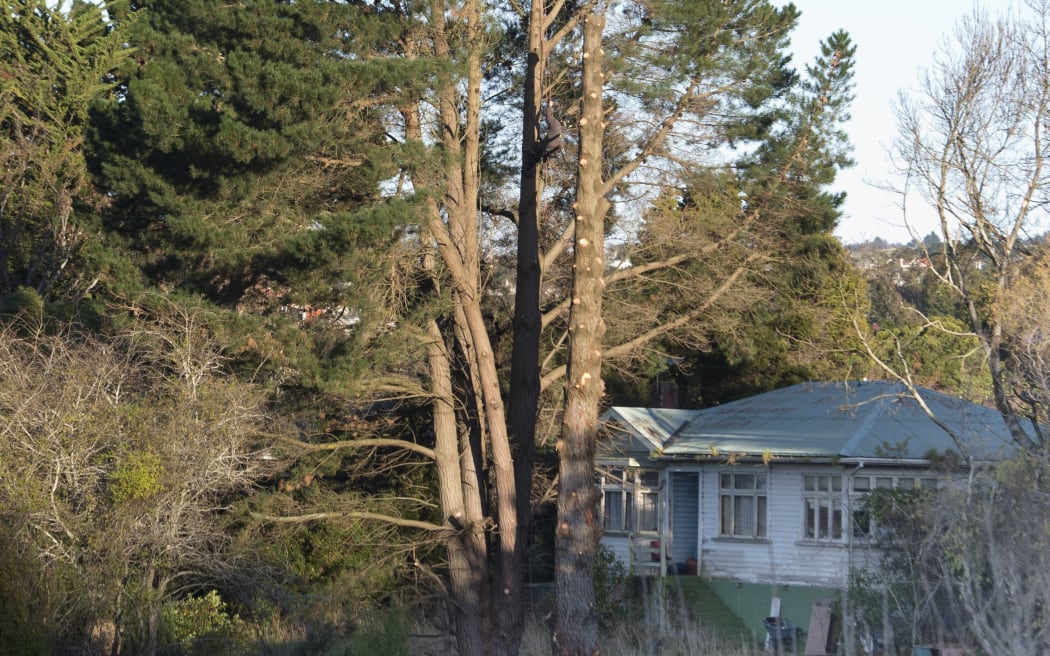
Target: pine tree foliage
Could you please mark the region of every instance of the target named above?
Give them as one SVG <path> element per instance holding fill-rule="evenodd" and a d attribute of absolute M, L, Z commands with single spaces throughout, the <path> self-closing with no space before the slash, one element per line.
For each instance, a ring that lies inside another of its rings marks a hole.
<path fill-rule="evenodd" d="M 374 193 L 374 179 L 390 175 L 389 164 L 363 155 L 379 125 L 367 114 L 344 116 L 338 112 L 343 87 L 354 83 L 338 53 L 340 49 L 323 2 L 282 5 L 266 2 L 215 7 L 213 3 L 145 3 L 145 17 L 132 37 L 144 55 L 137 57 L 123 98 L 103 110 L 99 144 L 109 149 L 97 159 L 121 211 L 118 227 L 133 235 L 136 231 L 159 232 L 172 263 L 154 262 L 157 278 L 172 274 L 182 249 L 194 254 L 204 251 L 215 261 L 211 272 L 245 265 L 257 254 L 275 250 L 273 243 L 280 235 L 299 238 L 321 211 L 343 211 L 360 194 Z M 326 172 L 338 168 L 338 177 Z"/>
<path fill-rule="evenodd" d="M 414 157 L 390 140 L 380 98 L 392 99 L 402 82 L 417 84 L 433 72 L 433 62 L 399 68 L 371 58 L 376 40 L 386 38 L 392 29 L 389 19 L 347 4 L 321 1 L 286 3 L 265 0 L 217 5 L 203 0 L 198 2 L 142 2 L 135 5 L 136 20 L 130 39 L 138 54 L 126 64 L 120 96 L 97 108 L 92 163 L 113 202 L 104 219 L 109 236 L 132 256 L 141 279 L 109 279 L 111 291 L 122 295 L 143 284 L 202 296 L 227 308 L 242 311 L 244 357 L 275 371 L 281 367 L 307 385 L 337 380 L 350 343 L 367 330 L 348 335 L 348 326 L 381 327 L 390 319 L 389 277 L 396 265 L 391 251 L 405 236 L 404 227 L 415 220 L 411 202 L 384 194 L 382 181 L 393 180 L 403 162 Z M 269 316 L 262 325 L 250 319 Z"/>
<path fill-rule="evenodd" d="M 31 289 L 43 298 L 77 300 L 92 288 L 94 271 L 84 254 L 97 237 L 87 218 L 86 204 L 100 202 L 88 183 L 85 159 L 84 137 L 92 101 L 112 91 L 116 83 L 112 73 L 131 52 L 125 44 L 125 29 L 108 24 L 99 5 L 75 1 L 71 7 L 34 0 L 10 0 L 0 5 L 0 295 L 10 294 L 20 287 Z"/>
<path fill-rule="evenodd" d="M 853 47 L 847 34 L 838 32 L 821 44 L 821 54 L 800 78 L 783 56 L 764 79 L 781 82 L 742 90 L 753 105 L 725 130 L 733 136 L 737 158 L 720 167 L 694 167 L 676 186 L 667 185 L 658 200 L 649 207 L 636 242 L 625 244 L 621 257 L 647 272 L 645 276 L 611 275 L 610 331 L 622 340 L 677 322 L 682 325 L 661 337 L 659 351 L 636 351 L 635 365 L 650 375 L 665 369 L 667 355 L 688 356 L 679 375 L 692 389 L 690 403 L 709 403 L 811 379 L 844 376 L 858 364 L 845 339 L 854 329 L 850 316 L 863 311 L 857 304 L 866 294 L 832 231 L 837 223 L 842 196 L 829 191 L 838 171 L 851 164 L 848 142 L 842 130 L 852 96 Z"/>

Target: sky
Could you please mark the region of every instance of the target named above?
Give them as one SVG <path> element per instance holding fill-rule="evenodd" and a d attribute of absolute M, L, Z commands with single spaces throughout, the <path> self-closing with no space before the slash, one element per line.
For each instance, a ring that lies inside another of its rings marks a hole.
<path fill-rule="evenodd" d="M 910 241 L 895 194 L 877 189 L 877 184 L 893 180 L 894 170 L 888 154 L 896 134 L 894 103 L 900 90 L 916 89 L 921 70 L 930 66 L 934 54 L 953 30 L 959 19 L 977 7 L 996 17 L 1017 4 L 1004 0 L 875 0 L 793 0 L 802 15 L 792 38 L 794 61 L 799 71 L 819 54 L 819 42 L 838 29 L 847 30 L 857 48 L 855 70 L 855 99 L 846 129 L 853 145 L 854 168 L 839 173 L 834 190 L 847 192 L 847 198 L 836 234 L 845 244 L 858 243 L 880 237 L 891 243 L 904 243 Z M 932 211 L 916 207 L 919 200 L 909 198 L 908 220 L 923 237 L 935 228 Z"/>

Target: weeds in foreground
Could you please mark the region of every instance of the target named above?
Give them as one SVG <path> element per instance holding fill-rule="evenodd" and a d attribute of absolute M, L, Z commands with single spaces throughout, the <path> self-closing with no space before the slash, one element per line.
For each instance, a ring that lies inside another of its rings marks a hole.
<path fill-rule="evenodd" d="M 600 648 L 603 656 L 750 656 L 761 653 L 761 649 L 738 641 L 728 640 L 692 616 L 680 595 L 667 594 L 662 590 L 650 590 L 625 606 L 621 621 L 612 623 L 602 632 Z M 551 627 L 540 618 L 533 617 L 526 625 L 520 656 L 548 656 L 551 652 Z"/>

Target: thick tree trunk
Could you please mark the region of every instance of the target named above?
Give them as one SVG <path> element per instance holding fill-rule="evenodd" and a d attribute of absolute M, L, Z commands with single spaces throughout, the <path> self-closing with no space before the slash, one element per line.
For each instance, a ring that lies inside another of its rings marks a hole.
<path fill-rule="evenodd" d="M 496 633 L 493 637 L 493 653 L 498 654 L 518 654 L 523 627 L 523 581 L 521 563 L 522 559 L 517 540 L 517 492 L 514 468 L 495 359 L 480 306 L 477 302 L 463 304 L 463 309 L 478 351 L 477 358 L 484 407 L 483 414 L 488 433 L 496 495 L 497 535 L 497 562 L 498 588 L 493 591 L 493 609 L 496 614 Z"/>
<path fill-rule="evenodd" d="M 539 346 L 542 326 L 539 295 L 542 275 L 539 252 L 539 214 L 542 191 L 542 179 L 539 153 L 541 149 L 539 122 L 543 72 L 546 67 L 543 32 L 544 17 L 544 2 L 536 1 L 532 3 L 529 22 L 529 41 L 523 111 L 522 166 L 520 177 L 516 276 L 509 406 L 509 419 L 513 440 L 517 489 L 518 545 L 522 552 L 522 567 L 527 565 L 527 548 L 532 526 L 531 487 L 535 458 L 535 432 L 540 391 Z"/>
<path fill-rule="evenodd" d="M 602 37 L 604 22 L 600 6 L 584 22 L 583 71 L 583 109 L 579 124 L 580 152 L 577 171 L 576 219 L 573 262 L 574 274 L 570 319 L 569 360 L 566 385 L 566 400 L 559 451 L 560 458 L 558 512 L 556 535 L 557 623 L 553 641 L 553 654 L 568 656 L 587 656 L 598 653 L 598 627 L 593 584 L 593 570 L 601 528 L 597 514 L 597 493 L 594 483 L 594 462 L 599 406 L 603 390 L 601 377 L 602 341 L 605 329 L 601 316 L 604 281 L 604 218 L 609 206 L 603 195 L 602 166 L 603 117 L 602 98 Z"/>

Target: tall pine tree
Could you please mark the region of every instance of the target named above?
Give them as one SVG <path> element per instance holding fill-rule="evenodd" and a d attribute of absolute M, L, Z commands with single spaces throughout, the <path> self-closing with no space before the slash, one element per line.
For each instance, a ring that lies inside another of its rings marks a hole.
<path fill-rule="evenodd" d="M 112 201 L 104 220 L 109 238 L 130 254 L 135 275 L 109 276 L 108 291 L 120 295 L 142 287 L 198 295 L 247 317 L 268 316 L 267 324 L 257 324 L 242 345 L 244 359 L 273 371 L 282 369 L 307 386 L 342 383 L 353 364 L 347 340 L 357 340 L 366 330 L 345 332 L 348 325 L 381 326 L 390 319 L 384 307 L 387 266 L 379 263 L 400 239 L 412 213 L 404 201 L 383 197 L 380 182 L 397 175 L 400 151 L 390 140 L 376 97 L 392 92 L 399 80 L 425 78 L 425 72 L 379 67 L 354 52 L 370 48 L 369 38 L 385 33 L 382 21 L 347 4 L 316 0 L 289 3 L 264 0 L 217 4 L 206 0 L 137 2 L 130 42 L 136 48 L 117 98 L 98 106 L 92 140 L 94 169 Z M 289 328 L 295 321 L 305 326 L 302 331 Z"/>

